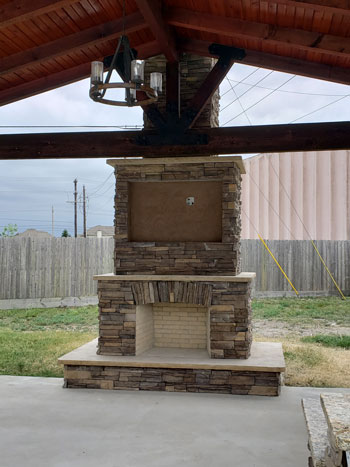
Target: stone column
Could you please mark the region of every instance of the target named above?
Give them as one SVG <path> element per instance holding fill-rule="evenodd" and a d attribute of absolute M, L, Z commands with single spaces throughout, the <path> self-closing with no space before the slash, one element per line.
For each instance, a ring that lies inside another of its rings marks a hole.
<path fill-rule="evenodd" d="M 180 62 L 180 112 L 184 111 L 200 86 L 214 65 L 215 59 L 187 54 L 184 54 Z M 162 55 L 146 60 L 145 69 L 145 83 L 149 86 L 150 72 L 158 72 L 162 73 L 163 81 L 163 91 L 159 96 L 157 104 L 160 111 L 163 113 L 165 112 L 166 99 L 165 93 L 166 85 L 166 59 Z M 219 91 L 217 90 L 211 99 L 207 104 L 198 118 L 195 123 L 194 128 L 219 127 Z M 144 124 L 145 128 L 153 128 L 152 124 L 148 119 L 146 114 L 144 114 Z"/>

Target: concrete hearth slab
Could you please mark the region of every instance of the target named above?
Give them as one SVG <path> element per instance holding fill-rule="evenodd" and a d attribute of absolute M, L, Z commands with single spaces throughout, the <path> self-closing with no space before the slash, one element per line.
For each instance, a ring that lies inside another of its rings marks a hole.
<path fill-rule="evenodd" d="M 59 363 L 64 365 L 115 366 L 121 366 L 151 368 L 181 368 L 227 370 L 252 371 L 262 371 L 281 372 L 285 371 L 285 363 L 281 344 L 277 343 L 263 342 L 253 342 L 251 350 L 251 356 L 247 359 L 210 359 L 206 350 L 192 349 L 154 348 L 138 356 L 118 356 L 96 355 L 97 339 L 88 343 L 59 358 Z"/>
<path fill-rule="evenodd" d="M 81 390 L 67 391 L 62 389 L 62 379 L 4 376 L 0 376 L 0 461 L 1 467 L 172 467 L 241 467 L 301 467 L 307 465 L 307 434 L 300 404 L 301 398 L 308 397 L 319 399 L 321 392 L 345 392 L 350 393 L 350 389 L 300 388 L 284 387 L 280 398 L 269 398 L 208 394 L 113 391 Z"/>

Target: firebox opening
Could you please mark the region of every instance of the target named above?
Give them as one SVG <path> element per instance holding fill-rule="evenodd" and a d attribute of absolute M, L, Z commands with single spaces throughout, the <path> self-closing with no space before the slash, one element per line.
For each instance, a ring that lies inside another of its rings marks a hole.
<path fill-rule="evenodd" d="M 136 356 L 152 348 L 205 349 L 209 350 L 209 315 L 208 308 L 203 306 L 178 303 L 162 303 L 153 305 L 138 305 L 136 308 Z"/>

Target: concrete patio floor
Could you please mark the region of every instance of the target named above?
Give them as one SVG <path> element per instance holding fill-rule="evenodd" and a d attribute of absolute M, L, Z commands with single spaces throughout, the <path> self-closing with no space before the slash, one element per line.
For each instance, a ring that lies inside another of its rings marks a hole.
<path fill-rule="evenodd" d="M 259 467 L 306 467 L 308 454 L 306 445 L 307 437 L 300 401 L 302 397 L 319 397 L 320 392 L 350 392 L 350 389 L 297 388 L 283 387 L 281 397 L 238 396 L 202 394 L 62 389 L 62 379 L 6 376 L 0 376 L 0 467 L 20 466 L 33 467 L 99 466 L 108 467 L 171 467 L 179 466 L 224 467 L 232 466 Z"/>

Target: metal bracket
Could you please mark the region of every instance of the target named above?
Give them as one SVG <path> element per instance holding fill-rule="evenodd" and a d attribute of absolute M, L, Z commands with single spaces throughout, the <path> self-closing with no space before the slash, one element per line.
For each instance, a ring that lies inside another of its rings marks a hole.
<path fill-rule="evenodd" d="M 246 53 L 244 49 L 233 47 L 223 45 L 215 43 L 212 43 L 208 48 L 210 54 L 218 56 L 220 58 L 225 58 L 231 60 L 229 61 L 242 60 L 246 55 Z"/>

